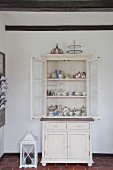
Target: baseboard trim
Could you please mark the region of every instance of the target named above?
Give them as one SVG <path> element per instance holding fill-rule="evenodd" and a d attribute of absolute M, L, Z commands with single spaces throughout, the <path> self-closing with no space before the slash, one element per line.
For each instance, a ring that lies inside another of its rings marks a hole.
<path fill-rule="evenodd" d="M 4 156 L 20 156 L 20 153 L 4 153 Z"/>
<path fill-rule="evenodd" d="M 5 153 L 0 157 L 0 161 L 2 161 L 2 159 L 6 156 L 16 156 L 20 157 L 20 153 Z M 42 156 L 42 155 L 41 151 L 39 154 L 38 152 L 38 156 Z"/>
<path fill-rule="evenodd" d="M 0 162 L 1 162 L 5 155 L 4 153 L 0 158 Z"/>
<path fill-rule="evenodd" d="M 93 153 L 93 157 L 113 157 L 113 153 Z M 20 157 L 20 153 L 4 153 L 0 158 L 0 163 L 4 157 L 7 156 L 16 156 Z M 40 156 L 41 158 L 42 154 L 41 151 L 40 153 L 39 151 L 38 156 Z"/>
<path fill-rule="evenodd" d="M 113 153 L 93 153 L 93 156 L 96 157 L 113 157 Z"/>

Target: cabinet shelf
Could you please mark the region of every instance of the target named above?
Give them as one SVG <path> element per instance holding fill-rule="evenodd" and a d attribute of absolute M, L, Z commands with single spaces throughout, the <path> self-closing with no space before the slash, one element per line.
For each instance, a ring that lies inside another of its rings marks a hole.
<path fill-rule="evenodd" d="M 47 98 L 86 98 L 88 96 L 47 96 Z"/>
<path fill-rule="evenodd" d="M 78 78 L 80 79 L 47 79 L 47 81 L 86 81 L 88 79 L 82 79 Z"/>

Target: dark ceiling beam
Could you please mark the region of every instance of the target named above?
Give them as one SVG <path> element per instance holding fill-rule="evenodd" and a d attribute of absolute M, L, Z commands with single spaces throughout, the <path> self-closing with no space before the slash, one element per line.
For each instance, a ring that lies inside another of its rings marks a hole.
<path fill-rule="evenodd" d="M 22 26 L 24 25 L 20 26 L 10 26 L 6 25 L 5 28 L 6 31 L 96 31 L 109 30 L 113 30 L 113 25 L 64 25 L 60 26 L 62 25 L 50 26 L 52 25 L 46 26 Z"/>
<path fill-rule="evenodd" d="M 45 11 L 58 12 L 64 12 L 85 11 L 113 11 L 113 0 L 0 0 L 0 11 L 36 11 L 38 12 Z"/>

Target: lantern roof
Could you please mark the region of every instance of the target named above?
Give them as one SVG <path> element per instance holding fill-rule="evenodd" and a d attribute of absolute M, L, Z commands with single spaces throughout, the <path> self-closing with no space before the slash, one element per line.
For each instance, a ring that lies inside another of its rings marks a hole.
<path fill-rule="evenodd" d="M 31 132 L 29 131 L 23 139 L 23 141 L 35 141 L 35 139 Z"/>

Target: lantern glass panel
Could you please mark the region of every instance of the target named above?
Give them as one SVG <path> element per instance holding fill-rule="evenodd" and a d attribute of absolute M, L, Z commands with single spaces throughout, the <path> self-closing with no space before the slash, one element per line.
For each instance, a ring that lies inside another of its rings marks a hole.
<path fill-rule="evenodd" d="M 25 145 L 25 143 L 22 148 L 22 162 L 23 166 L 25 164 L 34 164 L 35 158 L 34 160 L 35 154 L 35 146 L 33 144 L 29 144 Z"/>

